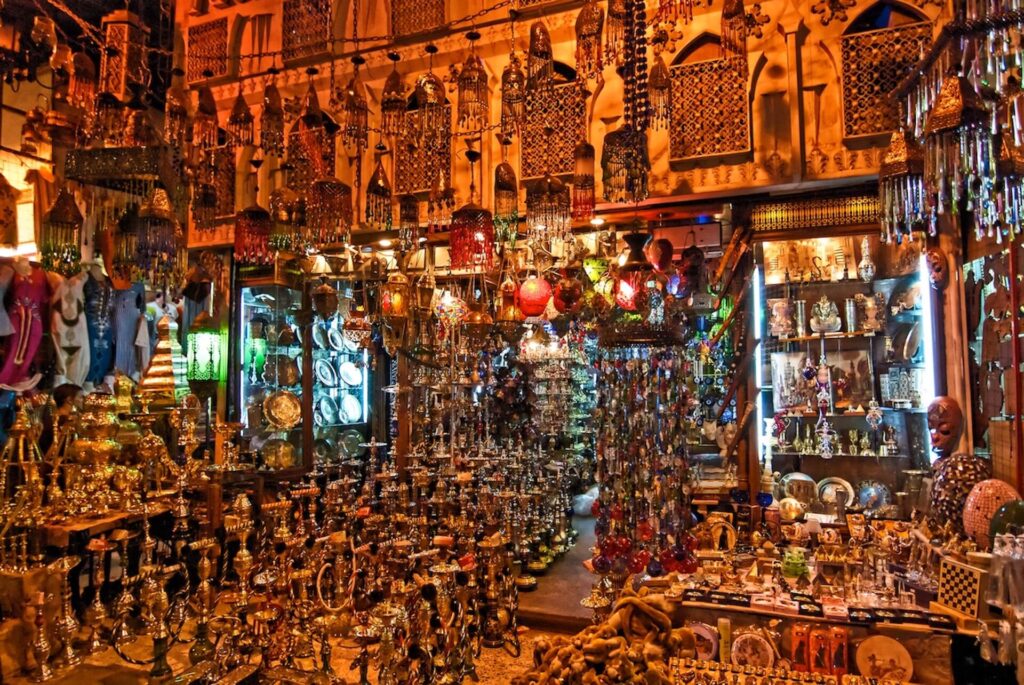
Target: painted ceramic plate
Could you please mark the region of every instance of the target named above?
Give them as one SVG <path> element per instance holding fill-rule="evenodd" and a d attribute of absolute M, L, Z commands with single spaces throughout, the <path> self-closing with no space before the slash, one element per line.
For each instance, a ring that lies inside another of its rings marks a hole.
<path fill-rule="evenodd" d="M 838 502 L 837 495 L 840 489 L 845 490 L 845 501 L 844 506 L 849 507 L 854 503 L 855 491 L 852 485 L 847 481 L 841 478 L 835 477 L 827 477 L 817 483 L 817 492 L 819 501 L 825 503 Z"/>
<path fill-rule="evenodd" d="M 861 676 L 881 680 L 890 680 L 900 682 L 909 682 L 913 674 L 913 661 L 908 651 L 895 639 L 880 634 L 866 638 L 859 646 L 856 653 L 856 663 Z"/>
<path fill-rule="evenodd" d="M 345 384 L 351 387 L 356 387 L 361 386 L 363 379 L 363 373 L 352 361 L 346 361 L 340 365 L 340 378 Z"/>
<path fill-rule="evenodd" d="M 748 666 L 771 668 L 774 662 L 774 652 L 770 643 L 758 633 L 744 633 L 735 637 L 732 647 L 731 656 L 732 664 L 740 666 Z"/>
<path fill-rule="evenodd" d="M 325 327 L 321 325 L 317 325 L 313 327 L 313 341 L 316 346 L 322 349 L 328 349 L 330 345 L 328 338 L 328 333 Z"/>
<path fill-rule="evenodd" d="M 338 351 L 342 351 L 345 347 L 344 337 L 341 331 L 336 328 L 332 328 L 328 333 L 328 340 L 331 348 Z"/>
<path fill-rule="evenodd" d="M 794 472 L 784 475 L 780 480 L 780 486 L 785 497 L 792 497 L 796 499 L 806 506 L 814 502 L 817 492 L 817 484 L 815 480 L 807 474 L 800 472 Z"/>
<path fill-rule="evenodd" d="M 267 396 L 263 404 L 264 415 L 272 426 L 279 430 L 289 430 L 299 424 L 302 412 L 301 404 L 297 396 L 287 390 L 279 390 Z"/>
<path fill-rule="evenodd" d="M 356 396 L 349 394 L 344 397 L 341 402 L 341 418 L 344 423 L 354 423 L 362 421 L 362 404 Z"/>
<path fill-rule="evenodd" d="M 345 349 L 350 352 L 357 352 L 359 349 L 359 343 L 355 341 L 343 336 L 343 344 Z"/>
<path fill-rule="evenodd" d="M 686 625 L 694 632 L 696 640 L 696 650 L 697 658 L 708 661 L 715 659 L 717 655 L 718 651 L 719 640 L 717 630 L 707 624 L 699 622 L 691 622 Z"/>
<path fill-rule="evenodd" d="M 317 401 L 316 406 L 316 418 L 320 425 L 332 425 L 338 422 L 338 408 L 333 398 L 327 395 L 321 395 Z"/>
<path fill-rule="evenodd" d="M 324 385 L 328 387 L 335 387 L 338 383 L 338 375 L 331 361 L 327 359 L 317 359 L 314 365 L 314 372 L 317 379 Z"/>
<path fill-rule="evenodd" d="M 313 446 L 313 451 L 315 459 L 320 463 L 332 463 L 337 460 L 338 455 L 338 451 L 333 442 L 329 439 L 322 438 L 314 441 Z"/>
<path fill-rule="evenodd" d="M 872 511 L 892 503 L 892 499 L 889 488 L 885 484 L 872 480 L 867 480 L 859 483 L 857 500 L 859 505 L 863 507 L 866 511 Z"/>
<path fill-rule="evenodd" d="M 347 458 L 352 458 L 359 457 L 365 454 L 366 448 L 361 446 L 363 442 L 363 436 L 357 430 L 351 429 L 346 431 L 341 435 L 340 442 L 340 448 L 343 455 Z"/>

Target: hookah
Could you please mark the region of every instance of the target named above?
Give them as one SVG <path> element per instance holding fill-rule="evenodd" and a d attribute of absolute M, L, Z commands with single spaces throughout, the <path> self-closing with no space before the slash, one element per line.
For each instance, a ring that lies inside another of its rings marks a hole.
<path fill-rule="evenodd" d="M 215 593 L 210 579 L 213 575 L 214 565 L 210 556 L 218 557 L 220 551 L 215 538 L 204 538 L 188 544 L 190 549 L 201 554 L 197 569 L 199 581 L 196 593 L 196 602 L 198 606 L 198 612 L 196 618 L 196 636 L 193 643 L 188 652 L 188 657 L 191 664 L 196 665 L 211 658 L 215 651 L 213 643 L 209 639 L 209 622 L 214 606 Z"/>
<path fill-rule="evenodd" d="M 61 606 L 60 613 L 55 626 L 57 635 L 61 642 L 61 649 L 60 662 L 62 667 L 71 668 L 80 664 L 83 660 L 74 648 L 73 639 L 79 627 L 79 623 L 75 615 L 72 605 L 71 572 L 80 564 L 82 558 L 72 555 L 59 558 L 47 567 L 49 573 L 60 574 L 61 580 Z"/>

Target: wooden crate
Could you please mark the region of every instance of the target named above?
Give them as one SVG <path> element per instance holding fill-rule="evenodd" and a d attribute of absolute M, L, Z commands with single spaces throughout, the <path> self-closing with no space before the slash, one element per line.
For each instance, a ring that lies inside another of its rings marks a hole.
<path fill-rule="evenodd" d="M 994 418 L 989 425 L 988 438 L 992 464 L 993 476 L 1008 483 L 1013 484 L 1017 482 L 1017 457 L 1014 453 L 1013 421 Z"/>

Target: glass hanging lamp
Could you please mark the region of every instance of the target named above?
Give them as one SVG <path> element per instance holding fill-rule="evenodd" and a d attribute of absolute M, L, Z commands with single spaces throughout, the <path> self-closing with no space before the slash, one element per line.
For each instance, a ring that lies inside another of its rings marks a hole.
<path fill-rule="evenodd" d="M 476 52 L 475 47 L 476 41 L 480 38 L 480 34 L 475 30 L 467 33 L 466 37 L 470 45 L 470 51 L 457 78 L 458 105 L 457 112 L 457 125 L 464 130 L 479 130 L 488 125 L 488 107 L 489 97 L 487 85 L 488 77 L 483 62 Z"/>
<path fill-rule="evenodd" d="M 414 194 L 404 194 L 399 197 L 399 233 L 400 249 L 409 250 L 416 246 L 420 237 L 420 201 Z"/>
<path fill-rule="evenodd" d="M 466 156 L 470 163 L 471 180 L 469 202 L 452 213 L 450 232 L 450 261 L 452 266 L 456 268 L 488 269 L 492 264 L 494 250 L 495 228 L 491 212 L 480 206 L 477 201 L 475 179 L 475 164 L 480 158 L 480 152 L 471 148 L 466 151 Z"/>
<path fill-rule="evenodd" d="M 527 73 L 527 90 L 534 92 L 546 91 L 553 88 L 554 81 L 553 49 L 550 35 L 547 28 L 542 21 L 535 21 L 530 28 L 530 36 L 528 52 Z"/>
<path fill-rule="evenodd" d="M 406 114 L 408 104 L 406 98 L 407 87 L 401 74 L 397 68 L 397 63 L 401 56 L 396 52 L 389 52 L 388 57 L 393 63 L 393 67 L 384 84 L 381 97 L 381 131 L 382 135 L 400 139 L 405 134 Z"/>
<path fill-rule="evenodd" d="M 348 243 L 352 223 L 353 211 L 352 194 L 351 187 L 334 177 L 321 177 L 311 184 L 306 205 L 306 242 L 319 250 L 331 245 Z"/>
<path fill-rule="evenodd" d="M 366 221 L 370 224 L 389 231 L 393 222 L 392 207 L 392 192 L 391 185 L 382 161 L 378 155 L 377 163 L 368 183 L 366 193 Z"/>
<path fill-rule="evenodd" d="M 598 83 L 603 82 L 603 32 L 605 15 L 603 9 L 596 0 L 585 0 L 577 17 L 575 25 L 576 41 L 576 49 L 575 53 L 577 77 L 580 81 L 584 82 L 592 80 Z"/>
<path fill-rule="evenodd" d="M 254 138 L 254 118 L 250 108 L 244 97 L 240 86 L 226 124 L 226 128 L 230 144 L 243 146 L 252 145 Z"/>
<path fill-rule="evenodd" d="M 235 214 L 235 231 L 234 258 L 237 263 L 244 265 L 261 265 L 274 263 L 275 249 L 270 245 L 274 222 L 270 212 L 257 204 L 258 190 L 254 183 L 253 193 L 254 203 Z M 254 182 L 261 164 L 261 160 L 252 160 L 253 176 Z"/>
<path fill-rule="evenodd" d="M 503 70 L 501 80 L 501 134 L 508 137 L 521 132 L 525 121 L 526 86 L 527 80 L 518 57 L 514 50 L 510 55 L 510 62 Z"/>
<path fill-rule="evenodd" d="M 594 216 L 595 200 L 595 160 L 596 154 L 593 146 L 586 141 L 582 141 L 574 150 L 574 173 L 572 177 L 572 219 L 582 221 L 588 221 Z"/>
<path fill-rule="evenodd" d="M 415 84 L 414 95 L 416 109 L 414 139 L 417 144 L 426 148 L 433 149 L 449 129 L 446 121 L 447 117 L 445 87 L 441 79 L 432 72 L 433 56 L 439 51 L 435 45 L 429 44 L 425 49 L 429 57 L 429 68 L 427 72 L 419 76 Z"/>
<path fill-rule="evenodd" d="M 200 149 L 209 150 L 217 146 L 219 139 L 219 117 L 216 102 L 212 91 L 209 86 L 204 85 L 197 90 L 197 106 L 193 120 L 192 135 L 192 143 Z"/>
<path fill-rule="evenodd" d="M 270 78 L 265 87 L 262 100 L 262 107 L 260 115 L 260 148 L 264 155 L 272 155 L 279 158 L 284 155 L 285 147 L 284 131 L 285 125 L 285 115 L 282 98 L 276 84 L 277 69 L 271 68 L 269 72 Z"/>
<path fill-rule="evenodd" d="M 571 232 L 571 200 L 569 187 L 555 176 L 549 174 L 527 186 L 526 201 L 526 216 L 527 230 L 531 239 L 542 244 L 555 239 L 565 239 Z"/>
<path fill-rule="evenodd" d="M 341 99 L 342 115 L 341 137 L 345 147 L 360 153 L 365 150 L 368 144 L 368 135 L 369 127 L 368 120 L 369 110 L 363 85 L 359 76 L 359 69 L 366 61 L 360 56 L 356 55 L 352 59 L 354 70 L 352 77 L 344 89 Z"/>

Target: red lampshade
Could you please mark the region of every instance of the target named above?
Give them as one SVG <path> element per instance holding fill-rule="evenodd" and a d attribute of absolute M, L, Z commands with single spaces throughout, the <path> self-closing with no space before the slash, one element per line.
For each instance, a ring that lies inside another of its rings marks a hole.
<path fill-rule="evenodd" d="M 575 312 L 579 307 L 582 301 L 583 291 L 582 285 L 578 279 L 568 275 L 564 275 L 556 284 L 553 295 L 553 302 L 556 309 L 562 314 Z"/>
<path fill-rule="evenodd" d="M 544 278 L 530 277 L 520 285 L 519 291 L 520 309 L 526 317 L 533 317 L 542 315 L 552 294 L 551 286 Z"/>

